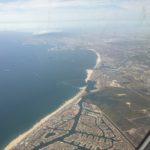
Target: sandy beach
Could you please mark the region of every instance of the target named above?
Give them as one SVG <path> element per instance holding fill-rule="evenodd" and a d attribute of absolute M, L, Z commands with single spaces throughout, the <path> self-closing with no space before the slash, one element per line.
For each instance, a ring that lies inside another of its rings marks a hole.
<path fill-rule="evenodd" d="M 92 69 L 88 69 L 86 70 L 87 76 L 85 80 L 86 83 L 90 80 L 93 73 L 93 70 Z"/>
<path fill-rule="evenodd" d="M 58 113 L 59 113 L 63 110 L 71 106 L 72 105 L 73 105 L 77 104 L 86 93 L 86 86 L 79 89 L 81 90 L 72 98 L 68 100 L 61 106 L 55 111 L 51 113 L 45 117 L 35 124 L 32 128 L 20 135 L 12 141 L 6 146 L 4 150 L 13 150 L 14 147 L 24 139 L 31 133 L 44 123 L 53 116 L 54 116 Z M 91 50 L 96 53 L 97 57 L 96 62 L 96 64 L 93 69 L 88 69 L 87 72 L 87 76 L 85 80 L 87 84 L 88 79 L 89 81 L 93 73 L 94 69 L 96 69 L 99 65 L 101 61 L 99 53 L 98 54 L 95 50 Z"/>
<path fill-rule="evenodd" d="M 95 53 L 96 53 L 97 56 L 96 63 L 93 69 L 88 69 L 86 70 L 87 76 L 85 80 L 86 83 L 90 80 L 94 71 L 95 68 L 96 70 L 99 66 L 101 62 L 101 58 L 99 53 L 95 50 L 93 49 L 88 49 L 91 51 Z"/>
<path fill-rule="evenodd" d="M 88 49 L 91 51 L 95 53 L 96 53 L 97 59 L 96 58 L 96 63 L 94 67 L 94 69 L 97 69 L 101 63 L 101 57 L 99 53 L 94 49 Z"/>
<path fill-rule="evenodd" d="M 96 69 L 100 66 L 101 62 L 101 57 L 99 53 L 95 51 L 95 52 L 97 56 L 96 64 L 94 68 L 95 69 Z"/>
<path fill-rule="evenodd" d="M 81 88 L 79 92 L 72 98 L 68 100 L 61 106 L 55 111 L 50 114 L 49 115 L 45 117 L 34 125 L 33 127 L 24 133 L 20 135 L 5 147 L 5 150 L 10 150 L 16 145 L 29 135 L 34 130 L 39 126 L 40 126 L 53 116 L 60 112 L 64 109 L 67 109 L 65 108 L 72 106 L 70 105 L 74 105 L 78 103 L 81 99 L 81 97 L 85 95 L 86 91 L 85 92 L 86 87 L 82 87 L 84 88 Z"/>

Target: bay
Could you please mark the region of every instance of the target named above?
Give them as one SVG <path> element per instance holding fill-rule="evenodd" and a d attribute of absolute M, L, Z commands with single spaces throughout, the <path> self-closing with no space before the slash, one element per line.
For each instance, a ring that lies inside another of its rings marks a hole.
<path fill-rule="evenodd" d="M 43 44 L 39 45 L 25 45 L 24 43 L 25 39 L 29 37 L 30 33 L 3 32 L 2 32 L 0 34 L 0 147 L 3 148 L 9 142 L 14 138 L 34 125 L 38 121 L 51 112 L 55 110 L 68 99 L 72 97 L 79 91 L 79 87 L 85 86 L 86 69 L 91 68 L 95 65 L 96 55 L 92 52 L 85 49 L 78 49 L 76 48 L 72 50 L 67 48 L 62 50 L 57 49 L 57 48 L 52 51 L 49 51 L 50 45 Z"/>

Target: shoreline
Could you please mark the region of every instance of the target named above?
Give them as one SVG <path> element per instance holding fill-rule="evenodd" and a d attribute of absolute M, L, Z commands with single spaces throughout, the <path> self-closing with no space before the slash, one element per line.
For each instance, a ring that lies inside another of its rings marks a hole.
<path fill-rule="evenodd" d="M 96 58 L 96 63 L 94 67 L 94 69 L 97 69 L 101 63 L 101 57 L 99 53 L 94 49 L 88 49 L 91 51 L 95 53 L 96 53 L 97 59 Z"/>
<path fill-rule="evenodd" d="M 9 143 L 4 149 L 5 150 L 10 150 L 19 143 L 31 133 L 37 128 L 47 121 L 51 117 L 62 111 L 64 109 L 68 107 L 70 107 L 70 105 L 74 105 L 80 101 L 82 96 L 84 95 L 86 91 L 85 92 L 86 87 L 87 86 L 83 87 L 82 87 L 78 93 L 72 98 L 68 100 L 65 101 L 64 104 L 63 104 L 57 109 L 42 119 L 34 125 L 28 130 L 26 131 L 22 134 L 21 134 Z"/>
<path fill-rule="evenodd" d="M 85 86 L 80 88 L 80 91 L 74 96 L 72 98 L 65 101 L 64 104 L 63 104 L 54 111 L 49 114 L 38 122 L 37 122 L 28 130 L 18 136 L 14 139 L 8 143 L 4 149 L 5 150 L 11 150 L 24 139 L 36 129 L 43 124 L 49 119 L 58 113 L 59 113 L 64 109 L 68 107 L 70 107 L 70 105 L 74 105 L 78 103 L 86 93 L 86 91 L 87 85 Z M 96 50 L 90 49 L 92 51 L 97 55 L 95 67 L 94 65 L 93 69 L 88 69 L 86 70 L 87 74 L 87 76 L 85 80 L 86 83 L 90 80 L 92 75 L 94 71 L 94 69 L 96 69 L 99 65 L 101 62 L 100 55 Z"/>
<path fill-rule="evenodd" d="M 96 53 L 96 55 L 97 57 L 95 66 L 91 69 L 86 69 L 87 76 L 85 80 L 86 83 L 90 80 L 94 71 L 94 69 L 97 69 L 101 63 L 101 59 L 100 55 L 97 51 L 93 49 L 88 49 L 91 51 L 95 53 Z"/>
<path fill-rule="evenodd" d="M 86 83 L 90 80 L 93 73 L 93 70 L 92 69 L 88 69 L 86 70 L 87 76 L 85 80 Z"/>

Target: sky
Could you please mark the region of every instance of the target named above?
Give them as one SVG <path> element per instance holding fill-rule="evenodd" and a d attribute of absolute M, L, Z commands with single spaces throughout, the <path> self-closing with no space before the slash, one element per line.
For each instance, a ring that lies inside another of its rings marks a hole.
<path fill-rule="evenodd" d="M 108 25 L 108 24 L 114 26 L 119 23 L 121 27 L 123 23 L 129 24 L 135 26 L 135 24 L 140 26 L 142 24 L 150 25 L 149 23 L 150 19 L 150 0 L 0 0 L 0 31 L 10 30 L 14 30 L 27 31 L 36 32 L 57 31 L 78 28 L 91 28 Z"/>

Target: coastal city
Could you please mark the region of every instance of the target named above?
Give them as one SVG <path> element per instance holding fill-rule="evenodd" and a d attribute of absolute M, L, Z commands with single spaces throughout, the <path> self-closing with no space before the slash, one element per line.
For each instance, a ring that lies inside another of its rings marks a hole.
<path fill-rule="evenodd" d="M 73 0 L 1 0 L 0 5 L 0 107 L 0 150 L 150 150 L 150 0 L 144 0 Z"/>
<path fill-rule="evenodd" d="M 96 105 L 94 105 L 81 101 L 79 103 L 72 106 L 66 109 L 61 110 L 58 114 L 53 116 L 52 118 L 47 120 L 44 124 L 37 128 L 36 127 L 36 131 L 33 130 L 31 134 L 15 147 L 12 149 L 17 150 L 27 150 L 25 149 L 34 150 L 55 150 L 53 149 L 62 150 L 68 150 L 72 149 L 89 150 L 87 149 L 96 150 L 105 149 L 109 150 L 120 149 L 129 150 L 133 150 L 134 148 L 133 146 L 127 139 L 118 129 Z"/>
<path fill-rule="evenodd" d="M 69 149 L 92 150 L 112 150 L 116 149 L 121 150 L 135 150 L 149 130 L 149 110 L 150 102 L 147 96 L 149 95 L 148 86 L 148 82 L 141 82 L 140 70 L 143 69 L 143 79 L 148 79 L 147 77 L 149 73 L 147 62 L 143 63 L 143 67 L 140 66 L 140 60 L 138 60 L 138 47 L 126 47 L 126 53 L 124 50 L 124 44 L 121 45 L 120 39 L 111 40 L 105 40 L 105 38 L 100 42 L 95 39 L 91 40 L 91 42 L 86 42 L 86 37 L 82 43 L 80 39 L 68 38 L 67 41 L 65 36 L 65 40 L 62 38 L 64 45 L 61 49 L 77 47 L 81 46 L 96 54 L 96 63 L 94 67 L 87 70 L 86 85 L 85 87 L 80 87 L 80 91 L 72 98 L 66 101 L 62 106 L 39 122 L 29 130 L 12 141 L 4 150 L 43 150 L 58 149 L 71 150 Z M 144 50 L 142 51 L 142 55 L 148 54 L 148 39 L 143 40 L 137 39 L 139 46 L 145 46 Z M 126 37 L 122 37 L 122 40 L 127 46 L 129 41 Z M 110 47 L 114 49 L 114 53 L 109 52 Z M 141 90 L 142 87 L 148 90 Z M 119 42 L 119 43 L 117 48 L 116 43 Z M 134 48 L 136 48 L 135 54 L 134 52 Z M 120 54 L 124 52 L 124 56 Z M 130 43 L 133 42 L 130 38 Z M 69 40 L 69 43 L 64 43 Z M 136 84 L 134 81 L 136 77 Z M 133 41 L 135 43 L 135 38 Z M 150 56 L 148 55 L 144 57 Z"/>

